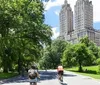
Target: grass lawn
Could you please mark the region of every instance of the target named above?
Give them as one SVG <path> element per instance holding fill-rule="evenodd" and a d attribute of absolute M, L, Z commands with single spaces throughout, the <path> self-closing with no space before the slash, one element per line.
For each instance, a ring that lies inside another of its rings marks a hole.
<path fill-rule="evenodd" d="M 100 74 L 98 74 L 98 66 L 85 66 L 87 67 L 83 67 L 84 72 L 83 70 L 83 72 L 78 72 L 78 67 L 68 68 L 65 69 L 69 71 L 75 72 L 82 75 L 89 76 L 96 79 L 100 79 Z"/>
<path fill-rule="evenodd" d="M 0 79 L 5 79 L 13 77 L 18 75 L 18 73 L 0 73 Z"/>

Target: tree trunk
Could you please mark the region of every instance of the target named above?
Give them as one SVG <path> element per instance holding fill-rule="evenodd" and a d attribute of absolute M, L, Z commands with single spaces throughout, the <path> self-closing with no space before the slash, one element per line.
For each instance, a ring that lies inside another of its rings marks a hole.
<path fill-rule="evenodd" d="M 14 71 L 12 65 L 12 63 L 9 63 L 9 67 L 8 65 L 9 71 Z"/>
<path fill-rule="evenodd" d="M 19 55 L 18 64 L 18 72 L 20 76 L 21 73 L 21 62 L 20 57 Z"/>
<path fill-rule="evenodd" d="M 6 61 L 3 61 L 3 69 L 4 67 L 3 71 L 4 73 L 8 73 L 8 66 L 6 65 L 8 65 Z"/>
<path fill-rule="evenodd" d="M 5 54 L 1 57 L 4 59 L 2 59 L 3 71 L 4 73 L 8 73 L 8 68 L 9 62 L 6 55 Z"/>
<path fill-rule="evenodd" d="M 3 72 L 5 73 L 8 73 L 8 69 L 5 65 L 4 68 Z"/>
<path fill-rule="evenodd" d="M 79 70 L 77 71 L 82 72 L 83 71 L 82 67 L 82 63 L 83 62 L 79 61 Z"/>

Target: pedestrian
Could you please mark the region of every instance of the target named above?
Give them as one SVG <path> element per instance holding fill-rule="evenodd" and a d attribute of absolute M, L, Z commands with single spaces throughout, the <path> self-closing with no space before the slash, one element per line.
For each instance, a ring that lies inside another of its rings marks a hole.
<path fill-rule="evenodd" d="M 40 77 L 39 78 L 39 74 L 38 71 L 37 71 L 35 66 L 30 66 L 32 67 L 28 70 L 28 74 L 30 85 L 37 85 L 37 82 Z"/>

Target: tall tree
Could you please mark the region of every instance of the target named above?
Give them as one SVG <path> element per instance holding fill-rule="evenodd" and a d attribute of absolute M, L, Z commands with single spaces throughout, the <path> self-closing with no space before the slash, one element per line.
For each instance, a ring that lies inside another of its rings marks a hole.
<path fill-rule="evenodd" d="M 73 44 L 69 44 L 64 51 L 62 57 L 61 61 L 64 67 L 69 67 L 76 66 L 77 65 L 75 55 L 75 48 Z"/>
<path fill-rule="evenodd" d="M 84 62 L 88 61 L 89 63 L 89 61 L 94 59 L 95 58 L 91 50 L 88 49 L 85 45 L 86 44 L 84 44 L 78 43 L 80 44 L 76 44 L 74 48 L 75 48 L 75 55 L 74 55 L 76 58 L 77 63 L 78 62 L 79 67 L 79 71 L 83 71 L 82 67 Z"/>
<path fill-rule="evenodd" d="M 50 46 L 46 48 L 42 59 L 43 62 L 39 63 L 43 66 L 42 64 L 44 64 L 45 66 L 45 64 L 50 68 L 56 68 L 60 63 L 61 65 L 62 54 L 65 49 L 67 45 L 67 42 L 63 40 L 62 40 L 57 39 L 53 40 Z"/>
<path fill-rule="evenodd" d="M 15 57 L 17 58 L 15 58 L 18 63 L 18 65 L 19 71 L 21 67 L 19 67 L 23 64 L 23 60 L 26 59 L 27 56 L 30 56 L 32 60 L 35 59 L 35 60 L 41 55 L 39 55 L 41 51 L 39 50 L 43 49 L 43 45 L 45 44 L 49 44 L 51 43 L 51 39 L 52 33 L 50 28 L 52 28 L 44 23 L 44 12 L 43 3 L 39 0 L 0 0 L 0 32 L 1 50 L 0 49 L 1 56 L 0 54 L 2 61 L 2 65 L 4 69 L 4 72 L 8 72 L 8 63 L 10 60 L 8 59 L 11 59 L 11 56 Z M 13 57 L 12 60 L 10 61 L 13 61 Z M 11 55 L 12 54 L 14 55 Z"/>
<path fill-rule="evenodd" d="M 91 61 L 92 63 L 94 59 L 95 61 L 95 57 L 92 52 L 92 51 L 87 48 L 85 44 L 81 43 L 80 43 L 73 45 L 69 46 L 69 48 L 66 48 L 66 49 L 63 54 L 62 61 L 62 62 L 65 66 L 66 67 L 71 67 L 77 65 L 79 66 L 79 71 L 83 71 L 82 67 L 87 61 L 90 65 Z"/>
<path fill-rule="evenodd" d="M 91 51 L 95 58 L 93 62 L 92 60 L 89 64 L 89 62 L 85 62 L 84 65 L 92 65 L 96 64 L 96 59 L 99 58 L 99 53 L 98 55 L 99 50 L 95 43 L 94 43 L 90 40 L 89 39 L 86 35 L 86 37 L 80 39 L 80 43 L 86 44 L 84 45 Z"/>

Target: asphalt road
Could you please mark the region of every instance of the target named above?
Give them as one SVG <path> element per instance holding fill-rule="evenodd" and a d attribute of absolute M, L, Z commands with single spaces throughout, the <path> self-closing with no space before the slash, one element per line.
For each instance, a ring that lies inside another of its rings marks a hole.
<path fill-rule="evenodd" d="M 67 71 L 65 72 L 64 73 L 64 81 L 62 85 L 100 85 L 100 81 L 98 81 L 89 77 L 76 74 L 72 72 Z M 50 70 L 46 71 L 39 71 L 40 75 L 40 82 L 39 80 L 38 85 L 60 85 L 62 84 L 58 81 L 57 77 L 57 73 L 56 70 Z M 0 81 L 0 85 L 29 85 L 28 79 L 27 76 L 23 77 L 19 76 L 11 79 L 1 80 Z"/>

